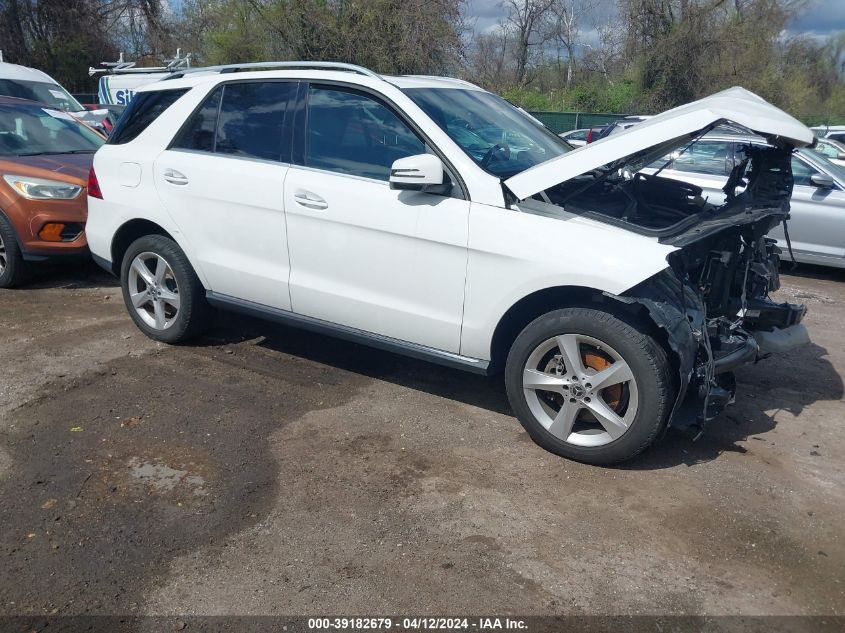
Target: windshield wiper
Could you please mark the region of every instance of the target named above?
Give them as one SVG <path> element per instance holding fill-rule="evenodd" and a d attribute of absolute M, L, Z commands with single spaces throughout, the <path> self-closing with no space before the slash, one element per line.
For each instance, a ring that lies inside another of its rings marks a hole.
<path fill-rule="evenodd" d="M 75 154 L 94 153 L 98 150 L 95 149 L 79 149 L 75 150 L 72 150 L 57 152 L 54 154 Z"/>
<path fill-rule="evenodd" d="M 47 152 L 43 151 L 42 152 L 38 152 L 24 153 L 14 154 L 14 156 L 22 157 L 37 156 L 49 154 L 51 152 Z"/>

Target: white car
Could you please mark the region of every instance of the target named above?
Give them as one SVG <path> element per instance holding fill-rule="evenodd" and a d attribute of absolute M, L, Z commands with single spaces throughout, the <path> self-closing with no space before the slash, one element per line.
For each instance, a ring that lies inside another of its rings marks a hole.
<path fill-rule="evenodd" d="M 841 143 L 845 143 L 845 126 L 841 125 L 832 125 L 828 126 L 817 126 L 810 129 L 820 138 L 828 138 L 837 141 Z"/>
<path fill-rule="evenodd" d="M 812 151 L 825 156 L 831 162 L 840 166 L 845 166 L 845 145 L 838 141 L 828 138 L 818 138 L 817 142 Z"/>
<path fill-rule="evenodd" d="M 587 144 L 588 137 L 590 130 L 589 128 L 582 128 L 573 130 L 559 134 L 558 136 L 574 147 L 580 147 Z"/>
<path fill-rule="evenodd" d="M 107 109 L 88 111 L 54 79 L 40 70 L 6 62 L 0 62 L 0 96 L 10 96 L 39 102 L 58 110 L 67 112 L 79 120 L 98 129 L 102 129 L 102 122 L 108 114 Z"/>
<path fill-rule="evenodd" d="M 426 77 L 384 77 L 359 67 L 327 63 L 288 62 L 207 69 L 141 88 L 106 145 L 96 154 L 89 184 L 88 243 L 97 262 L 120 277 L 128 312 L 142 332 L 159 341 L 179 342 L 201 333 L 212 307 L 240 311 L 479 373 L 503 372 L 512 409 L 534 440 L 549 450 L 572 459 L 603 464 L 630 458 L 648 446 L 669 424 L 701 426 L 733 399 L 733 368 L 771 350 L 783 350 L 807 340 L 802 306 L 773 303 L 767 293 L 777 286 L 777 253 L 765 234 L 786 215 L 791 184 L 789 157 L 793 147 L 811 144 L 814 136 L 803 124 L 739 87 L 673 110 L 599 142 L 575 150 L 501 98 L 460 80 Z M 635 172 L 726 119 L 751 128 L 778 144 L 749 161 L 745 192 L 721 207 L 706 204 L 692 185 Z M 492 128 L 499 139 L 520 138 L 519 147 L 484 139 Z"/>

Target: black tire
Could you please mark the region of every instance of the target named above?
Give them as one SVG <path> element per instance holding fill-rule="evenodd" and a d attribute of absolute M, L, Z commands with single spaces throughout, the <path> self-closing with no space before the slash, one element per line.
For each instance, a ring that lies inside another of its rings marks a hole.
<path fill-rule="evenodd" d="M 208 326 L 212 311 L 205 298 L 205 290 L 182 249 L 170 238 L 160 235 L 149 235 L 138 239 L 131 244 L 125 253 L 121 263 L 121 284 L 124 301 L 130 316 L 141 331 L 152 339 L 171 344 L 187 341 L 200 335 Z M 133 260 L 140 254 L 147 252 L 152 253 L 164 258 L 171 269 L 178 288 L 179 308 L 172 323 L 165 329 L 158 329 L 145 322 L 132 303 L 129 285 L 130 270 Z"/>
<path fill-rule="evenodd" d="M 673 406 L 675 391 L 672 368 L 664 348 L 650 336 L 631 324 L 607 312 L 583 308 L 569 308 L 549 312 L 539 317 L 526 326 L 513 343 L 506 362 L 505 381 L 510 404 L 520 422 L 535 442 L 542 447 L 558 455 L 580 462 L 599 465 L 608 465 L 631 459 L 650 445 L 662 430 Z M 564 334 L 578 334 L 591 337 L 610 345 L 631 368 L 638 390 L 638 407 L 627 431 L 619 437 L 601 446 L 580 446 L 564 441 L 546 430 L 529 407 L 523 386 L 523 372 L 532 352 L 549 339 Z"/>
<path fill-rule="evenodd" d="M 0 214 L 0 237 L 5 250 L 5 266 L 0 274 L 0 288 L 13 288 L 18 286 L 25 281 L 27 274 L 27 266 L 23 258 L 21 250 L 15 232 L 6 217 Z"/>

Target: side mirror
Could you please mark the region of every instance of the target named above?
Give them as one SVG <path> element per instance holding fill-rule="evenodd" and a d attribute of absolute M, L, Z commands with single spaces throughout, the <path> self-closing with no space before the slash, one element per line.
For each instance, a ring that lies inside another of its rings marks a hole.
<path fill-rule="evenodd" d="M 822 189 L 833 189 L 834 183 L 832 177 L 826 174 L 817 173 L 810 176 L 810 180 L 811 184 L 816 187 Z"/>
<path fill-rule="evenodd" d="M 442 162 L 438 157 L 431 154 L 420 154 L 396 160 L 391 166 L 389 182 L 391 189 L 422 191 L 429 191 L 444 184 L 444 167 Z"/>
<path fill-rule="evenodd" d="M 837 155 L 837 159 L 840 160 L 845 160 L 845 152 L 841 152 Z"/>

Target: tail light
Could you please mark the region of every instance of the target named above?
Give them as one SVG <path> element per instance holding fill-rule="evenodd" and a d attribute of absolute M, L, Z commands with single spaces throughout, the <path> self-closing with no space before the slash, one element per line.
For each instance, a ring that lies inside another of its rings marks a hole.
<path fill-rule="evenodd" d="M 586 143 L 588 144 L 592 142 L 593 138 L 593 128 L 590 128 L 587 136 Z M 92 171 L 93 173 L 93 169 L 92 167 Z"/>
<path fill-rule="evenodd" d="M 89 172 L 87 188 L 88 196 L 103 200 L 103 198 L 96 174 L 93 165 L 92 166 Z"/>

